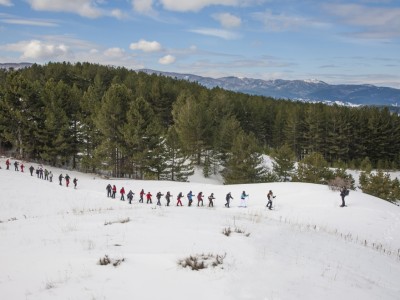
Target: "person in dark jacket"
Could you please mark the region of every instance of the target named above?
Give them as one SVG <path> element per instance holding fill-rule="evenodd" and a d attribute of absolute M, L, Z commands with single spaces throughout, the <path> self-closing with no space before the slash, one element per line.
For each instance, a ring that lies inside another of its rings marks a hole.
<path fill-rule="evenodd" d="M 29 169 L 31 176 L 33 176 L 34 167 L 31 165 Z"/>
<path fill-rule="evenodd" d="M 132 202 L 134 193 L 133 194 L 132 190 L 130 190 L 127 195 L 128 201 L 129 199 L 129 204 L 133 203 Z"/>
<path fill-rule="evenodd" d="M 18 165 L 19 167 L 19 162 L 17 161 L 14 162 L 15 170 L 15 171 L 19 171 Z"/>
<path fill-rule="evenodd" d="M 170 203 L 170 199 L 172 196 L 169 191 L 168 191 L 166 195 L 165 194 L 165 198 L 167 201 L 167 205 L 168 207 Z"/>
<path fill-rule="evenodd" d="M 59 177 L 59 185 L 62 186 L 62 179 L 64 178 L 62 174 L 60 174 Z"/>
<path fill-rule="evenodd" d="M 213 193 L 210 193 L 212 194 L 208 197 L 209 203 L 208 207 L 209 205 L 209 207 L 213 207 L 213 201 L 215 198 Z"/>
<path fill-rule="evenodd" d="M 266 207 L 270 210 L 272 210 L 272 202 L 273 198 L 275 198 L 275 196 L 273 194 L 272 190 L 270 190 L 267 195 L 268 201 Z"/>
<path fill-rule="evenodd" d="M 229 208 L 230 206 L 229 207 L 230 203 L 230 200 L 234 198 L 231 196 L 231 192 L 229 192 L 226 196 L 226 200 L 225 207 Z"/>
<path fill-rule="evenodd" d="M 106 187 L 107 193 L 107 197 L 112 197 L 112 188 L 111 184 L 108 184 Z"/>
<path fill-rule="evenodd" d="M 73 179 L 74 189 L 78 188 L 77 187 L 77 181 L 79 181 L 75 178 Z"/>
<path fill-rule="evenodd" d="M 143 203 L 143 198 L 145 194 L 144 189 L 142 189 L 139 195 L 140 195 L 139 203 Z"/>
<path fill-rule="evenodd" d="M 348 189 L 344 186 L 343 186 L 340 191 L 340 195 L 342 200 L 342 205 L 339 207 L 344 207 L 346 206 L 345 202 L 345 198 L 349 193 Z"/>
<path fill-rule="evenodd" d="M 157 205 L 161 206 L 161 201 L 160 200 L 163 195 L 160 191 L 156 194 L 157 201 Z"/>
<path fill-rule="evenodd" d="M 65 179 L 66 183 L 66 187 L 69 187 L 70 180 L 70 176 L 67 174 L 66 173 Z"/>

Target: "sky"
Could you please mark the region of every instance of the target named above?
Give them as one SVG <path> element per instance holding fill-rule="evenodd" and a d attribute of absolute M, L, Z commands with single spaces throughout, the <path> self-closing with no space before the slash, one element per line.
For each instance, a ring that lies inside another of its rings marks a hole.
<path fill-rule="evenodd" d="M 28 62 L 44 64 L 51 61 L 88 62 L 138 69 L 144 68 L 169 72 L 187 73 L 216 78 L 226 76 L 266 79 L 317 79 L 333 84 L 370 84 L 400 88 L 400 4 L 399 0 L 232 0 L 62 0 L 0 0 L 0 63 Z"/>

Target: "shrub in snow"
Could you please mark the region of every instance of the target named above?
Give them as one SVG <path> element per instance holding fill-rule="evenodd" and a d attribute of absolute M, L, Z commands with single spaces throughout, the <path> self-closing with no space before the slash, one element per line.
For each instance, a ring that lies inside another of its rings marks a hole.
<path fill-rule="evenodd" d="M 178 265 L 182 266 L 184 268 L 189 268 L 192 270 L 199 271 L 197 270 L 205 269 L 210 267 L 214 268 L 219 266 L 222 265 L 225 258 L 226 257 L 226 253 L 223 255 L 218 255 L 210 253 L 208 254 L 202 254 L 192 255 L 186 258 L 182 259 L 178 261 Z"/>
<path fill-rule="evenodd" d="M 120 219 L 115 221 L 105 221 L 104 225 L 107 226 L 105 225 L 109 225 L 117 223 L 121 223 L 121 224 L 125 223 L 130 222 L 130 218 L 128 217 L 124 219 Z"/>
<path fill-rule="evenodd" d="M 120 262 L 124 262 L 125 260 L 124 258 L 120 259 L 113 259 L 109 257 L 107 256 L 109 255 L 105 255 L 105 256 L 99 259 L 98 264 L 101 265 L 107 265 L 111 264 L 115 267 L 116 267 L 122 263 Z"/>

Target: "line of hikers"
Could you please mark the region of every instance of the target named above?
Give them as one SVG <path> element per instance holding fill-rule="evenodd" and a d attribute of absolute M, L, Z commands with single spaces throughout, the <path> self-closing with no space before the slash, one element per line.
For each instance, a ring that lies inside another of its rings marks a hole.
<path fill-rule="evenodd" d="M 200 192 L 196 195 L 191 191 L 186 195 L 188 202 L 188 207 L 192 206 L 194 198 L 198 199 L 197 200 L 197 206 L 204 206 L 204 193 Z M 162 196 L 165 196 L 166 206 L 170 206 L 173 195 L 168 191 L 165 195 L 159 191 L 155 196 L 157 200 L 156 205 L 161 206 L 161 202 Z M 143 188 L 139 194 L 139 203 L 144 203 L 145 198 L 148 205 L 153 203 L 151 191 L 146 193 Z M 107 197 L 116 198 L 117 189 L 115 185 L 108 184 L 106 187 Z M 240 207 L 247 207 L 246 199 L 250 196 L 243 191 L 240 197 L 241 201 Z M 183 206 L 182 200 L 184 197 L 182 192 L 179 192 L 176 198 L 176 206 Z M 208 207 L 214 207 L 214 203 L 215 197 L 213 192 L 207 197 L 208 201 Z M 135 194 L 131 189 L 126 195 L 130 205 L 132 204 L 133 198 Z M 225 207 L 230 208 L 230 200 L 233 199 L 230 191 L 226 196 L 225 199 L 226 200 Z M 125 196 L 126 192 L 124 187 L 122 187 L 119 192 L 121 201 L 125 201 Z M 271 203 L 272 206 L 272 200 Z"/>
<path fill-rule="evenodd" d="M 47 180 L 51 182 L 53 181 L 53 175 L 52 171 L 49 171 L 45 168 L 44 170 L 42 166 L 38 166 L 35 172 L 35 168 L 31 165 L 29 168 L 30 175 L 33 176 L 34 171 L 39 179 Z M 63 186 L 62 185 L 62 179 L 65 179 L 66 187 L 69 187 L 71 177 L 67 174 L 66 173 L 65 178 L 61 173 L 59 176 L 59 185 Z M 14 163 L 15 171 L 19 171 L 19 166 L 21 170 L 21 172 L 24 172 L 25 165 L 22 162 L 20 166 L 19 161 L 15 161 Z M 6 165 L 6 170 L 9 170 L 9 167 L 11 164 L 9 159 L 7 159 L 5 163 Z M 76 190 L 78 180 L 79 179 L 75 178 L 73 180 L 74 187 Z"/>

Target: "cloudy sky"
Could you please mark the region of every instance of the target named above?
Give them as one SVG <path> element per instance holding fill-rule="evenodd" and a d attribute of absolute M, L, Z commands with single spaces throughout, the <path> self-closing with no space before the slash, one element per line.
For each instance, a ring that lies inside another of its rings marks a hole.
<path fill-rule="evenodd" d="M 400 88 L 400 0 L 392 0 L 182 0 L 0 0 L 0 63 L 17 62 L 86 61 L 135 69 L 144 68 L 214 77 L 233 76 L 267 79 L 318 79 L 330 83 L 365 83 Z"/>

